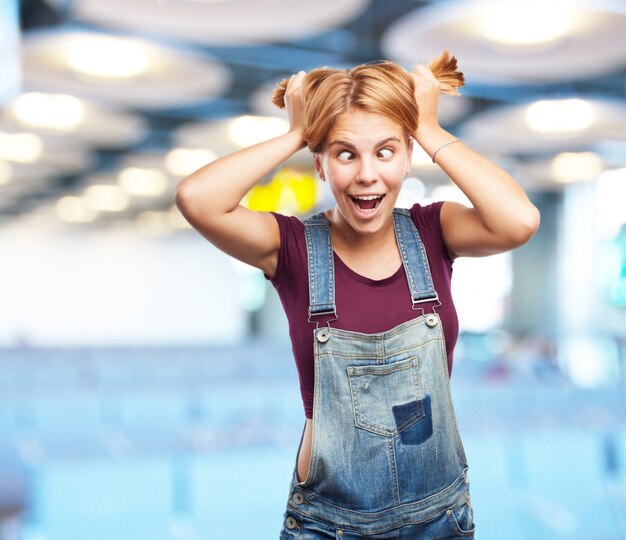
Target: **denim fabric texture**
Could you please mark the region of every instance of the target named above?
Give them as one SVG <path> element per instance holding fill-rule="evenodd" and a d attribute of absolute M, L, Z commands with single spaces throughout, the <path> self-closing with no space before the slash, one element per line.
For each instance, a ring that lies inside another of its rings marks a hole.
<path fill-rule="evenodd" d="M 445 345 L 441 321 L 436 312 L 426 314 L 422 309 L 415 318 L 382 333 L 366 334 L 325 326 L 314 329 L 314 364 L 315 374 L 312 447 L 307 479 L 298 479 L 296 457 L 280 539 L 436 539 L 473 537 L 475 529 L 469 491 L 468 467 L 455 416 L 450 392 Z M 336 312 L 334 297 L 334 274 L 330 225 L 324 214 L 320 213 L 304 221 L 309 262 L 310 319 L 318 313 Z M 425 249 L 408 210 L 395 209 L 393 214 L 395 231 L 414 307 L 418 312 L 419 302 L 436 298 Z"/>

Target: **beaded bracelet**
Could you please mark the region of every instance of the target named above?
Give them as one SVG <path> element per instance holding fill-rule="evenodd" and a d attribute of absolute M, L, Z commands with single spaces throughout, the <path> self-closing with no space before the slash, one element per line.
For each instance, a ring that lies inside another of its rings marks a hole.
<path fill-rule="evenodd" d="M 440 150 L 447 146 L 456 142 L 460 142 L 459 138 L 454 140 L 450 141 L 442 145 L 438 148 L 435 151 L 432 156 L 432 162 L 435 163 L 435 157 Z"/>

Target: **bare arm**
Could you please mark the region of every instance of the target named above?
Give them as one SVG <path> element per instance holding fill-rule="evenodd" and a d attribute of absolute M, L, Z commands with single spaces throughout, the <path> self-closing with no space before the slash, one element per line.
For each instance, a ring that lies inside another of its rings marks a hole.
<path fill-rule="evenodd" d="M 452 259 L 461 256 L 485 256 L 510 250 L 528 241 L 539 227 L 540 217 L 538 209 L 532 204 L 523 190 L 508 173 L 466 146 L 463 142 L 457 142 L 442 149 L 436 156 L 437 163 L 472 202 L 473 208 L 449 201 L 442 205 L 440 216 L 443 238 Z M 436 117 L 436 109 L 439 92 L 438 83 L 428 68 L 420 66 L 414 76 L 416 80 L 416 95 L 420 110 L 420 122 L 414 137 L 429 155 L 442 145 L 456 138 L 439 126 Z"/>
<path fill-rule="evenodd" d="M 291 122 L 291 129 L 285 134 L 222 157 L 204 166 L 185 178 L 177 185 L 176 196 L 177 207 L 193 227 L 218 248 L 236 258 L 262 270 L 271 277 L 275 272 L 280 244 L 279 230 L 275 219 L 269 212 L 258 212 L 250 210 L 240 204 L 247 192 L 263 177 L 305 145 L 301 132 L 300 119 L 299 84 L 305 72 L 301 72 L 291 78 L 286 95 L 286 100 Z"/>

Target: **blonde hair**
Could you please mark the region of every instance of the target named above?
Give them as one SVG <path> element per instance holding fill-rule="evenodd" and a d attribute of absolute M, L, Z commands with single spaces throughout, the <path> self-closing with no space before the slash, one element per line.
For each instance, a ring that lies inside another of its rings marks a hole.
<path fill-rule="evenodd" d="M 414 97 L 415 83 L 410 73 L 400 66 L 390 61 L 384 61 L 379 63 L 365 64 L 349 69 L 316 68 L 306 74 L 302 82 L 302 94 L 304 113 L 304 127 L 303 136 L 311 152 L 316 153 L 321 151 L 326 137 L 338 116 L 351 108 L 382 114 L 399 124 L 405 130 L 407 145 L 410 136 L 418 128 L 419 110 Z M 427 64 L 439 82 L 441 93 L 459 95 L 458 89 L 464 85 L 464 75 L 457 70 L 457 60 L 446 49 L 441 55 Z M 282 109 L 285 105 L 284 99 L 288 78 L 277 84 L 272 97 L 273 104 Z"/>

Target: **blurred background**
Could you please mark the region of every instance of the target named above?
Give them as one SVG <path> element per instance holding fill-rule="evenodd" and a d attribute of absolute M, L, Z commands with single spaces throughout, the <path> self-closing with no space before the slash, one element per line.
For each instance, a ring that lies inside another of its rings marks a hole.
<path fill-rule="evenodd" d="M 626 1 L 587 1 L 263 0 L 0 0 L 0 540 L 211 539 L 277 539 L 305 417 L 286 322 L 276 294 L 259 271 L 228 258 L 191 229 L 174 206 L 175 186 L 185 175 L 218 156 L 287 131 L 286 116 L 269 102 L 274 84 L 296 72 L 326 65 L 341 68 L 385 58 L 410 68 L 414 62 L 426 63 L 447 48 L 456 56 L 467 81 L 461 97 L 441 97 L 440 121 L 445 128 L 513 175 L 542 213 L 541 228 L 525 246 L 498 256 L 454 261 L 453 292 L 461 326 L 451 383 L 459 425 L 469 461 L 477 539 L 625 539 L 626 528 Z M 304 217 L 334 205 L 328 188 L 315 177 L 309 152 L 304 149 L 258 184 L 244 199 L 248 207 Z M 467 199 L 422 152 L 415 151 L 413 171 L 397 205 Z"/>

